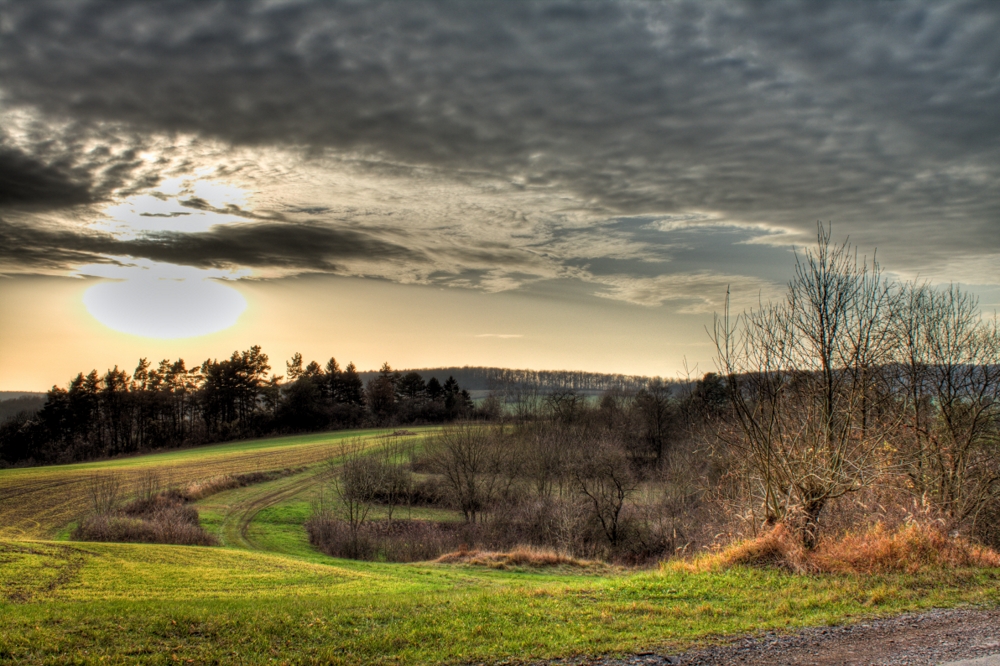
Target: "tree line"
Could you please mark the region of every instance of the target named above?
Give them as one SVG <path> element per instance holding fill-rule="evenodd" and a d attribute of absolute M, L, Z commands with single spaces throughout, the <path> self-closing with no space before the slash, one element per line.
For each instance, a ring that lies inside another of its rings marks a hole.
<path fill-rule="evenodd" d="M 426 380 L 418 372 L 398 373 L 387 364 L 365 383 L 352 362 L 342 369 L 334 357 L 323 366 L 314 361 L 304 365 L 301 353 L 288 360 L 284 377 L 272 374 L 268 355 L 257 345 L 222 360 L 211 359 L 189 368 L 183 360 L 162 360 L 156 367 L 143 357 L 131 374 L 116 367 L 100 375 L 95 369 L 88 374 L 80 373 L 64 387 L 55 386 L 47 392 L 44 407 L 34 412 L 26 410 L 0 425 L 0 465 L 41 464 L 86 460 L 151 450 L 266 435 L 340 428 L 417 423 L 438 423 L 474 416 L 475 406 L 469 394 L 450 376 L 443 383 L 434 376 Z"/>
<path fill-rule="evenodd" d="M 456 366 L 423 370 L 417 369 L 421 373 L 442 376 L 452 376 L 469 390 L 501 392 L 507 390 L 512 386 L 526 388 L 531 387 L 543 393 L 572 390 L 583 393 L 596 394 L 611 390 L 639 391 L 656 377 L 615 373 L 605 373 L 565 370 L 539 370 L 476 366 Z"/>

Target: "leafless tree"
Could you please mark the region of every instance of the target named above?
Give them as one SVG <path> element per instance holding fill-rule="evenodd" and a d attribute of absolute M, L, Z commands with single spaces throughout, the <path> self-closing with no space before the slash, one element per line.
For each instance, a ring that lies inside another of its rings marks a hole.
<path fill-rule="evenodd" d="M 386 504 L 387 518 L 391 523 L 395 509 L 408 501 L 412 491 L 413 480 L 412 475 L 408 466 L 411 462 L 414 454 L 414 447 L 412 441 L 396 435 L 389 435 L 375 455 L 375 461 L 378 468 L 376 472 L 378 483 L 378 496 Z"/>
<path fill-rule="evenodd" d="M 573 439 L 577 436 L 574 428 L 540 423 L 529 429 L 522 429 L 512 442 L 513 446 L 512 455 L 516 457 L 520 471 L 531 481 L 535 492 L 540 497 L 550 498 L 555 494 L 561 495 L 567 478 Z"/>
<path fill-rule="evenodd" d="M 116 472 L 106 472 L 104 473 L 97 473 L 91 476 L 88 483 L 88 497 L 90 501 L 92 510 L 95 515 L 103 516 L 111 514 L 122 502 L 125 491 L 125 485 L 122 475 Z"/>
<path fill-rule="evenodd" d="M 624 511 L 626 503 L 640 486 L 631 468 L 629 458 L 621 446 L 606 436 L 583 439 L 577 452 L 577 463 L 574 468 L 574 478 L 578 491 L 586 498 L 610 545 L 615 548 L 624 536 Z"/>
<path fill-rule="evenodd" d="M 1000 493 L 1000 334 L 996 320 L 982 320 L 977 299 L 953 286 L 938 292 L 925 285 L 908 284 L 904 291 L 905 314 L 899 319 L 899 364 L 902 369 L 900 394 L 907 427 L 901 441 L 909 476 L 916 491 L 929 499 L 943 511 L 956 526 L 966 522 L 974 522 L 984 507 Z"/>
<path fill-rule="evenodd" d="M 135 499 L 139 501 L 149 502 L 159 493 L 162 488 L 162 483 L 159 473 L 153 469 L 148 469 L 139 474 L 133 482 Z"/>
<path fill-rule="evenodd" d="M 356 438 L 341 443 L 338 447 L 336 457 L 330 461 L 334 481 L 333 490 L 340 502 L 343 516 L 349 527 L 353 539 L 356 545 L 362 527 L 377 500 L 381 471 L 378 462 L 371 454 L 364 440 Z"/>
<path fill-rule="evenodd" d="M 636 394 L 633 407 L 642 430 L 642 436 L 649 453 L 653 455 L 656 466 L 662 465 L 674 424 L 675 406 L 670 387 L 660 379 L 654 379 L 643 389 Z"/>
<path fill-rule="evenodd" d="M 715 320 L 714 334 L 720 368 L 728 378 L 736 425 L 730 432 L 730 443 L 741 451 L 764 509 L 766 523 L 789 519 L 797 513 L 804 545 L 811 548 L 817 541 L 820 514 L 829 501 L 862 488 L 877 472 L 874 453 L 896 424 L 890 412 L 879 409 L 881 372 L 893 348 L 892 328 L 896 289 L 882 274 L 878 262 L 861 259 L 848 243 L 833 247 L 828 229 L 819 226 L 816 249 L 797 256 L 795 273 L 783 302 L 762 304 L 731 320 L 728 303 L 724 314 Z"/>
<path fill-rule="evenodd" d="M 439 435 L 428 442 L 428 458 L 432 470 L 442 476 L 445 485 L 467 522 L 475 524 L 496 499 L 511 489 L 515 478 L 510 469 L 512 449 L 502 442 L 502 430 L 481 425 L 466 424 L 447 428 Z"/>

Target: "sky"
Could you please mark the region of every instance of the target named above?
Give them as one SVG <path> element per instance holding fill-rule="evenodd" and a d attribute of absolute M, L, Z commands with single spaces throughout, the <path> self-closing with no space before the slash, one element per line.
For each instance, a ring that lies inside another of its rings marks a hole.
<path fill-rule="evenodd" d="M 848 239 L 897 278 L 959 284 L 978 295 L 987 313 L 1000 307 L 1000 6 L 994 2 L 420 2 L 92 2 L 0 1 L 0 390 L 44 390 L 90 368 L 134 367 L 138 358 L 184 358 L 191 365 L 260 343 L 279 375 L 292 353 L 370 368 L 472 365 L 584 370 L 675 377 L 715 370 L 707 326 L 730 291 L 735 310 L 782 296 L 798 252 L 815 241 L 817 222 L 831 225 L 835 241 Z"/>

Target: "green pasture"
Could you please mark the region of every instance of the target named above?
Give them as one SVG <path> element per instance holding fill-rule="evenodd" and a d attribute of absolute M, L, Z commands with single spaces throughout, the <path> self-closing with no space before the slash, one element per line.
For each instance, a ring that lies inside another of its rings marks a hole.
<path fill-rule="evenodd" d="M 801 576 L 747 569 L 695 574 L 667 569 L 637 572 L 600 569 L 497 570 L 458 565 L 365 563 L 331 559 L 310 547 L 303 526 L 322 490 L 324 477 L 342 439 L 363 436 L 375 448 L 383 431 L 356 431 L 240 442 L 96 463 L 0 471 L 0 663 L 241 663 L 404 664 L 521 661 L 649 650 L 674 653 L 695 642 L 741 633 L 832 623 L 929 607 L 1000 603 L 1000 571 L 963 571 L 905 576 Z M 69 535 L 68 526 L 86 511 L 86 480 L 96 472 L 156 469 L 177 483 L 221 474 L 286 468 L 298 470 L 295 474 L 205 497 L 196 503 L 204 527 L 220 539 L 220 548 L 48 541 Z M 454 512 L 412 508 L 411 517 L 456 521 Z M 423 438 L 434 429 L 420 429 L 416 437 Z M 405 507 L 395 515 L 409 517 Z"/>
<path fill-rule="evenodd" d="M 655 649 L 675 652 L 698 640 L 730 634 L 840 622 L 851 618 L 962 603 L 997 603 L 999 572 L 961 572 L 949 575 L 873 577 L 794 576 L 773 572 L 742 570 L 705 574 L 655 571 L 610 575 L 492 571 L 459 566 L 370 564 L 328 560 L 323 564 L 298 558 L 232 549 L 141 545 L 6 542 L 0 545 L 0 587 L 7 597 L 0 605 L 0 659 L 21 663 L 278 663 L 458 663 L 537 659 Z"/>

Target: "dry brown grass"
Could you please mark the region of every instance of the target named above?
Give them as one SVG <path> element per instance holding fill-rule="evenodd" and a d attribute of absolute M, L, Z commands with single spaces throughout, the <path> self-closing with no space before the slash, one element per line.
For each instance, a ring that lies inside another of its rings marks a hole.
<path fill-rule="evenodd" d="M 496 569 L 508 569 L 516 567 L 542 568 L 563 566 L 584 569 L 606 569 L 609 565 L 599 562 L 578 559 L 564 553 L 549 549 L 522 546 L 505 552 L 461 549 L 438 557 L 434 562 L 445 564 L 465 564 Z"/>
<path fill-rule="evenodd" d="M 187 501 L 196 501 L 224 491 L 274 480 L 301 472 L 306 468 L 286 468 L 281 470 L 218 475 L 203 479 L 194 480 L 184 485 L 179 491 L 180 495 Z"/>
<path fill-rule="evenodd" d="M 783 525 L 779 525 L 764 535 L 735 543 L 715 553 L 703 555 L 687 560 L 676 560 L 662 565 L 665 569 L 693 572 L 716 571 L 738 566 L 777 568 L 796 573 L 874 574 L 910 573 L 959 568 L 1000 568 L 1000 553 L 957 536 L 948 536 L 938 525 L 927 523 L 909 523 L 891 531 L 877 525 L 863 533 L 847 534 L 840 538 L 822 541 L 814 551 L 805 550 L 793 532 Z"/>
<path fill-rule="evenodd" d="M 886 531 L 879 525 L 864 534 L 858 535 L 849 534 L 818 549 L 811 559 L 820 570 L 835 573 L 916 573 L 922 571 L 949 568 L 1000 568 L 1000 555 L 993 549 L 972 543 L 961 537 L 948 535 L 936 525 L 910 523 L 894 531 Z"/>

